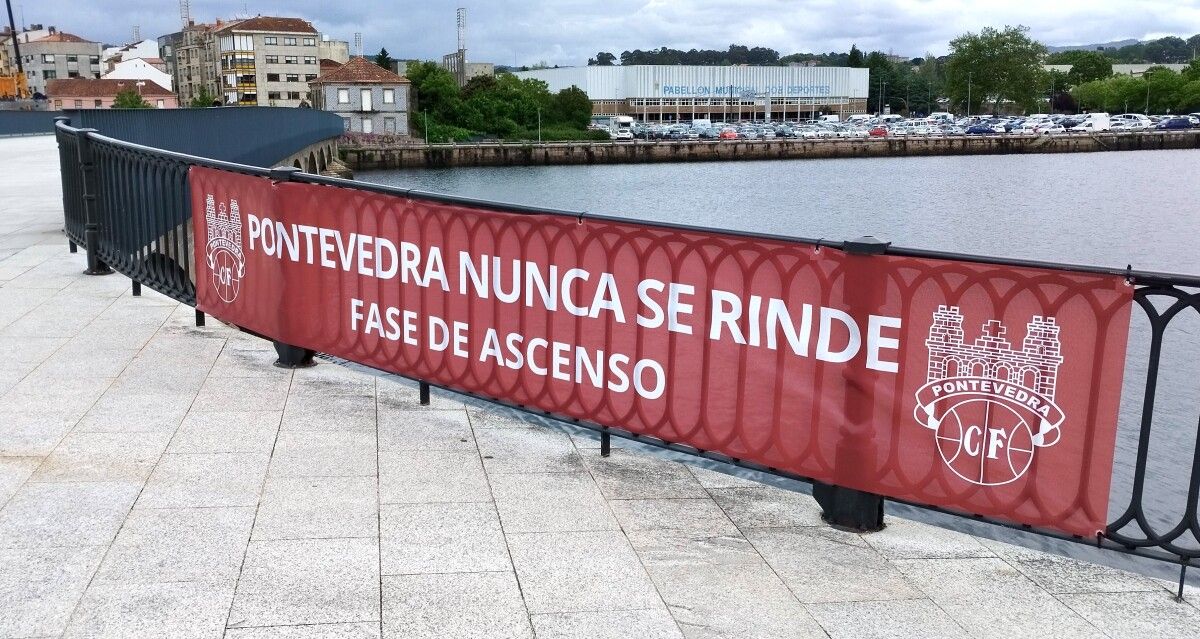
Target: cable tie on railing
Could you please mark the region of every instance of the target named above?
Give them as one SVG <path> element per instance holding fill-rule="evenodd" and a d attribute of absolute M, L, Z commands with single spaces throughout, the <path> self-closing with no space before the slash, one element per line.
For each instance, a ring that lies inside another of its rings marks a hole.
<path fill-rule="evenodd" d="M 587 212 L 583 211 L 578 213 L 577 220 L 577 224 L 579 225 L 583 225 L 584 221 L 584 216 L 585 216 Z"/>
<path fill-rule="evenodd" d="M 822 237 L 817 240 L 814 251 L 816 253 L 820 253 L 823 244 L 824 238 Z"/>
<path fill-rule="evenodd" d="M 1132 271 L 1132 265 L 1128 263 L 1126 270 L 1125 278 L 1125 282 L 1127 286 L 1132 286 L 1134 283 L 1134 277 Z"/>

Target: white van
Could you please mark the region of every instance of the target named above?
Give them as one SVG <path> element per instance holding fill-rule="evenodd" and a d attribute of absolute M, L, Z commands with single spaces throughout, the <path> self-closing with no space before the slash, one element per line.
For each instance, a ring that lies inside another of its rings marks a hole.
<path fill-rule="evenodd" d="M 929 115 L 927 119 L 934 121 L 938 121 L 953 122 L 955 118 L 952 113 L 946 112 L 934 112 Z"/>
<path fill-rule="evenodd" d="M 870 121 L 874 117 L 869 114 L 857 114 L 847 117 L 847 123 L 852 124 L 865 124 Z"/>
<path fill-rule="evenodd" d="M 1108 113 L 1090 113 L 1085 117 L 1084 121 L 1077 125 L 1070 128 L 1070 131 L 1077 132 L 1094 132 L 1107 131 L 1111 129 L 1111 121 Z"/>
<path fill-rule="evenodd" d="M 817 120 L 818 123 L 839 123 L 840 119 L 839 115 L 821 115 Z"/>

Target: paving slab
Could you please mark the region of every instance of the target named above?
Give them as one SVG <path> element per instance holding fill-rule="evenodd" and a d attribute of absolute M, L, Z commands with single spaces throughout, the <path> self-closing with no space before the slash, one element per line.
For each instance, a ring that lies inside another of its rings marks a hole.
<path fill-rule="evenodd" d="M 619 526 L 601 492 L 589 473 L 567 473 L 493 474 L 490 478 L 493 494 L 506 533 L 587 531 L 594 530 L 617 530 Z"/>
<path fill-rule="evenodd" d="M 347 623 L 345 624 L 319 624 L 226 629 L 225 639 L 378 639 L 381 635 L 380 623 Z"/>
<path fill-rule="evenodd" d="M 395 504 L 381 506 L 380 513 L 381 572 L 386 575 L 434 573 L 512 571 L 512 566 L 500 519 L 493 504 L 484 502 L 459 503 Z"/>
<path fill-rule="evenodd" d="M 132 482 L 39 483 L 26 482 L 9 500 L 0 511 L 0 548 L 14 548 L 107 545 L 114 539 L 140 490 L 141 483 Z"/>
<path fill-rule="evenodd" d="M 646 609 L 662 606 L 662 601 L 633 550 L 619 531 L 540 533 L 507 534 L 509 547 L 528 611 L 532 614 L 540 613 Z"/>
<path fill-rule="evenodd" d="M 131 512 L 110 548 L 94 579 L 101 581 L 141 582 L 224 581 L 234 582 L 239 574 L 255 515 L 254 507 L 225 508 L 137 509 Z"/>
<path fill-rule="evenodd" d="M 380 620 L 380 584 L 378 547 L 375 539 L 296 540 L 253 541 L 248 547 L 229 618 L 229 627 L 343 623 Z"/>
<path fill-rule="evenodd" d="M 75 607 L 87 587 L 107 548 L 103 545 L 91 546 L 25 548 L 0 548 L 0 627 L 0 636 L 10 637 L 57 636 L 64 630 Z"/>
<path fill-rule="evenodd" d="M 378 535 L 379 518 L 377 480 L 374 476 L 353 477 L 271 477 L 267 478 L 254 526 L 253 540 L 282 539 L 350 538 L 355 537 L 375 539 Z"/>
<path fill-rule="evenodd" d="M 167 637 L 183 639 L 218 639 L 223 636 L 228 609 L 233 590 L 233 582 L 200 582 L 145 583 L 111 582 L 91 585 L 79 604 L 64 635 L 64 639 L 147 637 Z"/>
<path fill-rule="evenodd" d="M 440 639 L 445 637 L 489 639 L 531 639 L 533 635 L 517 583 L 512 571 L 388 576 L 383 579 L 383 638 Z"/>
<path fill-rule="evenodd" d="M 823 638 L 828 636 L 766 564 L 755 565 L 711 566 L 657 566 L 649 568 L 650 574 L 684 636 L 690 638 L 731 637 L 755 637 L 764 639 L 787 638 Z"/>
<path fill-rule="evenodd" d="M 163 455 L 139 496 L 137 506 L 144 508 L 169 508 L 257 506 L 269 459 L 267 454 L 253 453 L 169 454 Z"/>
<path fill-rule="evenodd" d="M 530 616 L 536 636 L 540 639 L 623 639 L 629 637 L 636 637 L 644 639 L 679 639 L 683 637 L 678 625 L 665 608 L 644 610 L 628 610 L 541 614 Z"/>
<path fill-rule="evenodd" d="M 832 639 L 909 639 L 916 636 L 925 639 L 966 639 L 972 636 L 944 611 L 928 599 L 911 599 L 907 600 L 845 602 L 810 604 L 805 607 Z"/>

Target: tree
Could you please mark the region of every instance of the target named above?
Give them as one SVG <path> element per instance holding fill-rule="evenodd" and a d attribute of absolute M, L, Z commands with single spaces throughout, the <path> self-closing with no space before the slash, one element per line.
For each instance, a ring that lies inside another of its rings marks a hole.
<path fill-rule="evenodd" d="M 858 49 L 856 45 L 852 44 L 847 60 L 847 66 L 854 68 L 861 68 L 865 66 L 863 53 Z"/>
<path fill-rule="evenodd" d="M 951 41 L 949 58 L 946 68 L 946 90 L 953 104 L 968 107 L 971 112 L 979 112 L 984 101 L 991 102 L 991 111 L 999 111 L 1003 103 L 1011 102 L 1026 110 L 1035 109 L 1047 89 L 1048 79 L 1040 64 L 1046 52 L 1045 47 L 1028 36 L 1028 28 L 1023 26 L 1007 26 L 1002 30 L 984 27 L 979 34 L 967 33 Z"/>
<path fill-rule="evenodd" d="M 213 95 L 209 93 L 207 87 L 201 87 L 200 91 L 194 99 L 190 102 L 190 107 L 195 108 L 205 108 L 214 106 L 216 99 Z"/>
<path fill-rule="evenodd" d="M 1072 63 L 1072 67 L 1068 74 L 1068 80 L 1074 85 L 1095 80 L 1102 80 L 1112 76 L 1113 72 L 1111 59 L 1101 53 L 1090 51 L 1080 51 Z"/>
<path fill-rule="evenodd" d="M 588 64 L 590 66 L 613 66 L 617 58 L 615 55 L 609 52 L 599 52 L 595 58 L 589 59 Z"/>
<path fill-rule="evenodd" d="M 374 56 L 374 63 L 383 68 L 388 70 L 392 70 L 392 65 L 395 60 L 391 57 L 385 48 L 381 48 L 380 52 Z"/>
<path fill-rule="evenodd" d="M 586 93 L 577 87 L 573 86 L 558 92 L 554 97 L 553 108 L 554 121 L 574 128 L 585 129 L 590 122 L 592 111 L 591 101 Z"/>
<path fill-rule="evenodd" d="M 150 104 L 144 100 L 140 93 L 135 89 L 128 89 L 118 92 L 114 100 L 112 108 L 132 109 L 151 108 Z"/>

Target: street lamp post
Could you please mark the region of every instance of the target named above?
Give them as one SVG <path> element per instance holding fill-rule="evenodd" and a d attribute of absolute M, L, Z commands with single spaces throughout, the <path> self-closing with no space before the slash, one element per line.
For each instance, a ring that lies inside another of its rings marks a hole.
<path fill-rule="evenodd" d="M 428 115 L 427 110 L 423 110 L 424 120 L 425 143 L 428 147 L 429 143 L 429 130 Z"/>
<path fill-rule="evenodd" d="M 541 144 L 542 142 L 542 129 L 541 116 L 540 105 L 537 110 L 538 126 L 538 143 Z"/>
<path fill-rule="evenodd" d="M 968 90 L 966 110 L 966 115 L 968 119 L 970 115 L 972 79 L 972 74 L 970 71 L 968 74 Z"/>

